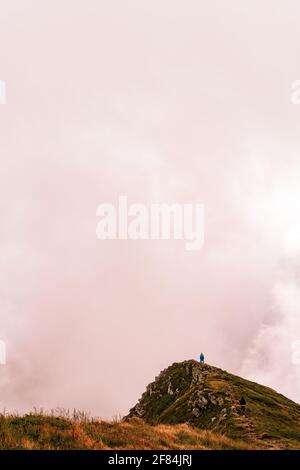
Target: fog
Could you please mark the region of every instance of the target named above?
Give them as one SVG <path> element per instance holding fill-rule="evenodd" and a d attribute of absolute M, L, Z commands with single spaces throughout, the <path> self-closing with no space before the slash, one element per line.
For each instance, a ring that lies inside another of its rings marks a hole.
<path fill-rule="evenodd" d="M 290 100 L 292 82 L 299 79 L 300 5 L 298 1 L 255 0 L 251 2 L 222 1 L 68 0 L 0 0 L 0 79 L 6 82 L 7 104 L 0 106 L 0 215 L 0 339 L 6 342 L 7 364 L 0 366 L 0 407 L 21 412 L 34 408 L 77 408 L 105 418 L 126 413 L 159 371 L 174 362 L 196 357 L 203 351 L 208 363 L 272 387 L 300 402 L 300 366 L 292 360 L 293 342 L 300 340 L 300 188 L 300 143 L 299 138 L 300 108 Z M 201 251 L 185 251 L 185 240 L 99 240 L 96 236 L 96 208 L 103 203 L 117 204 L 120 195 L 127 195 L 129 203 L 189 203 L 205 205 L 205 240 Z"/>

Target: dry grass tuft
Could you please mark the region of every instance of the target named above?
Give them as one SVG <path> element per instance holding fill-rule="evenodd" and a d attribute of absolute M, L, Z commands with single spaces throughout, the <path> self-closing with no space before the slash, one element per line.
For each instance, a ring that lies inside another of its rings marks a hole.
<path fill-rule="evenodd" d="M 250 449 L 249 444 L 207 431 L 193 428 L 185 424 L 171 425 L 161 424 L 153 426 L 136 417 L 125 421 L 117 418 L 110 422 L 106 421 L 88 419 L 86 414 L 61 412 L 56 417 L 53 413 L 47 414 L 39 410 L 37 414 L 33 413 L 24 416 L 6 415 L 0 415 L 0 449 L 43 449 L 47 450 L 78 449 L 100 450 L 105 449 L 149 450 L 186 449 Z"/>

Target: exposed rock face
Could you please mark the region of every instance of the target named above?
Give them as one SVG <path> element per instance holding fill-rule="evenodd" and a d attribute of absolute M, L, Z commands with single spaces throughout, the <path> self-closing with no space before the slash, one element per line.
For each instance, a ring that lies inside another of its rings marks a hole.
<path fill-rule="evenodd" d="M 137 404 L 131 409 L 126 419 L 137 415 L 150 424 L 163 423 L 175 424 L 180 423 L 186 423 L 201 428 L 209 429 L 236 437 L 246 438 L 253 440 L 263 432 L 274 437 L 274 443 L 278 437 L 278 425 L 282 428 L 287 435 L 295 432 L 300 429 L 300 406 L 268 388 L 241 378 L 207 364 L 201 364 L 193 360 L 175 363 L 161 372 L 147 388 Z M 245 396 L 247 400 L 246 410 L 242 410 L 239 404 L 240 396 Z"/>
<path fill-rule="evenodd" d="M 163 370 L 153 383 L 149 384 L 145 392 L 135 407 L 130 410 L 128 417 L 139 416 L 150 423 L 165 422 L 171 423 L 186 422 L 201 427 L 213 427 L 225 420 L 230 416 L 234 401 L 234 397 L 230 397 L 226 391 L 221 389 L 219 390 L 211 386 L 210 382 L 225 373 L 217 368 L 191 360 L 180 363 L 175 363 L 167 369 Z"/>

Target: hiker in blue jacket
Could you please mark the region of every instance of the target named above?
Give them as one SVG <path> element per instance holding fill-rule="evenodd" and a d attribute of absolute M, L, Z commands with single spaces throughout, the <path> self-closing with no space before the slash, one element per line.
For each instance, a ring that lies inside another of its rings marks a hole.
<path fill-rule="evenodd" d="M 204 360 L 205 358 L 203 352 L 201 352 L 200 357 L 200 363 L 204 364 Z"/>

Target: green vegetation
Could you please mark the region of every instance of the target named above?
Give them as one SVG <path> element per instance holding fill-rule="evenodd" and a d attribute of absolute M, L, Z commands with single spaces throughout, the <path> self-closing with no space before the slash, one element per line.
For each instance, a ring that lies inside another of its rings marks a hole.
<path fill-rule="evenodd" d="M 139 416 L 149 423 L 154 424 L 160 423 L 171 424 L 185 423 L 196 428 L 210 430 L 233 439 L 240 439 L 251 444 L 265 448 L 300 448 L 300 405 L 269 388 L 241 378 L 220 369 L 191 360 L 180 363 L 175 363 L 160 374 L 153 383 L 149 385 L 136 406 L 129 413 L 128 417 Z M 245 412 L 239 404 L 239 400 L 243 395 L 248 403 Z"/>
<path fill-rule="evenodd" d="M 49 416 L 42 414 L 30 414 L 22 417 L 12 416 L 0 416 L 0 449 L 34 450 L 38 449 L 47 450 L 71 450 L 136 449 L 204 449 L 250 449 L 249 444 L 222 436 L 209 431 L 202 431 L 183 424 L 174 426 L 161 424 L 154 426 L 148 424 L 138 418 L 134 418 L 124 421 L 109 422 L 85 419 L 79 423 L 69 418 Z"/>
<path fill-rule="evenodd" d="M 135 407 L 131 409 L 127 417 L 109 422 L 95 419 L 76 411 L 72 413 L 62 410 L 48 414 L 38 411 L 22 416 L 0 414 L 0 449 L 76 449 L 215 449 L 300 449 L 300 405 L 269 388 L 241 378 L 220 369 L 207 365 L 202 365 L 193 360 L 174 364 L 162 372 L 148 387 Z M 245 410 L 238 404 L 242 395 L 247 403 Z"/>

